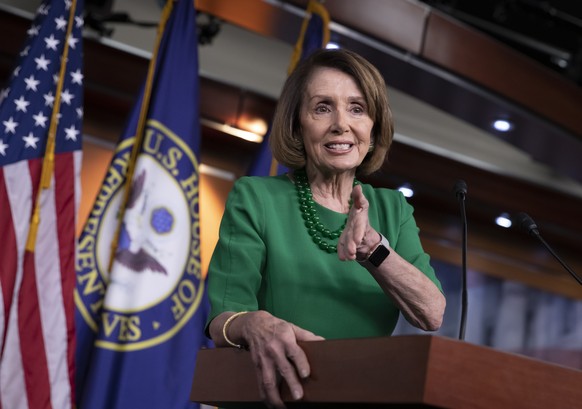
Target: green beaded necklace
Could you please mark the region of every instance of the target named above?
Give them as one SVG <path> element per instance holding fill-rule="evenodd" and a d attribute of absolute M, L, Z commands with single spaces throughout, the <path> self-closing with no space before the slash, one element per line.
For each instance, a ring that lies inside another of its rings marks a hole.
<path fill-rule="evenodd" d="M 337 240 L 340 236 L 344 229 L 347 221 L 347 216 L 341 227 L 333 231 L 325 227 L 321 222 L 315 206 L 311 190 L 306 173 L 304 169 L 294 171 L 295 180 L 295 184 L 298 200 L 300 210 L 309 234 L 312 238 L 313 242 L 322 250 L 328 253 L 337 253 L 337 245 L 329 242 Z M 354 178 L 353 186 L 361 183 Z M 350 205 L 351 208 L 351 200 Z"/>

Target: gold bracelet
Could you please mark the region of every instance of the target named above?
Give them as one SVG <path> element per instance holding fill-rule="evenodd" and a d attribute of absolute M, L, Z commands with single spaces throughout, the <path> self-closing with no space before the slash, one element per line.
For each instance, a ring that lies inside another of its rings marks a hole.
<path fill-rule="evenodd" d="M 227 333 L 228 326 L 231 324 L 234 319 L 247 313 L 249 311 L 242 311 L 234 314 L 229 317 L 225 322 L 222 329 L 222 333 L 225 340 L 228 344 L 232 346 L 240 349 L 243 348 L 242 346 L 233 342 L 228 338 Z"/>

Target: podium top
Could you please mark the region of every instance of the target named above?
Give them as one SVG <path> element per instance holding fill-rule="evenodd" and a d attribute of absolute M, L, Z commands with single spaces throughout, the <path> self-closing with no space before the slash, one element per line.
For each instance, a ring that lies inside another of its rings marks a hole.
<path fill-rule="evenodd" d="M 582 371 L 547 363 L 522 356 L 443 337 L 428 335 L 386 337 L 318 341 L 301 343 L 311 364 L 311 376 L 304 384 L 304 399 L 294 403 L 288 390 L 284 384 L 281 391 L 283 399 L 295 408 L 330 407 L 417 407 L 494 409 L 582 408 Z M 231 348 L 199 350 L 191 394 L 192 401 L 228 408 L 264 407 L 260 400 L 254 367 L 248 351 Z"/>

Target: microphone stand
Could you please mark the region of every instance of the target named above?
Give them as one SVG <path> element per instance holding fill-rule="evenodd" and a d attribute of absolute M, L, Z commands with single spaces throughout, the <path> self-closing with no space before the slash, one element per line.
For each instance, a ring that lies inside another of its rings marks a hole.
<path fill-rule="evenodd" d="M 539 231 L 538 227 L 531 217 L 525 213 L 519 213 L 517 217 L 519 222 L 520 227 L 525 231 L 539 240 L 550 253 L 562 266 L 581 286 L 582 284 L 582 279 L 561 259 L 548 243 L 544 240 Z"/>
<path fill-rule="evenodd" d="M 465 199 L 467 191 L 467 184 L 462 180 L 460 180 L 455 183 L 454 191 L 459 202 L 462 224 L 462 281 L 461 304 L 461 316 L 458 340 L 464 340 L 465 336 L 466 320 L 468 305 L 467 278 L 467 222 L 465 204 Z"/>

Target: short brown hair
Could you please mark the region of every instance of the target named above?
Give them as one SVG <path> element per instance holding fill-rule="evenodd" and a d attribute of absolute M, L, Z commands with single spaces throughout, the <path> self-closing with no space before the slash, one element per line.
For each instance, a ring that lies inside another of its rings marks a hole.
<path fill-rule="evenodd" d="M 368 108 L 368 112 L 374 123 L 371 136 L 375 147 L 364 159 L 357 170 L 358 174 L 366 175 L 374 172 L 381 167 L 392 143 L 394 128 L 393 119 L 388 100 L 386 85 L 382 76 L 372 64 L 356 53 L 345 49 L 330 50 L 322 49 L 315 52 L 299 64 L 287 79 L 282 90 L 274 116 L 270 137 L 270 144 L 273 155 L 279 163 L 289 168 L 296 169 L 304 167 L 306 163 L 306 155 L 301 134 L 300 117 L 301 103 L 310 77 L 316 68 L 324 67 L 337 69 L 349 75 L 353 78 L 363 94 Z"/>

